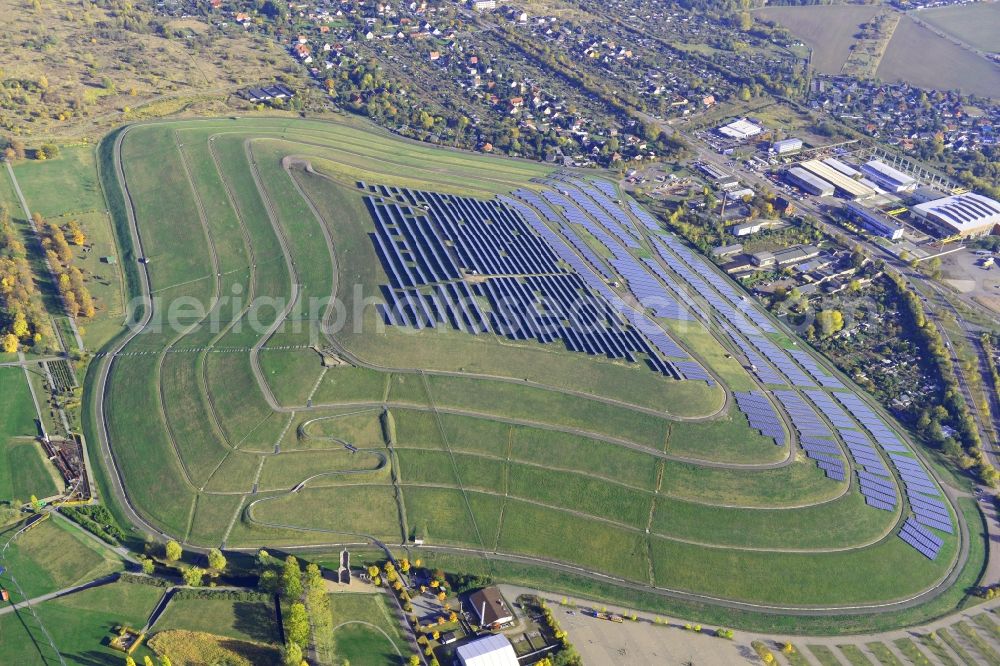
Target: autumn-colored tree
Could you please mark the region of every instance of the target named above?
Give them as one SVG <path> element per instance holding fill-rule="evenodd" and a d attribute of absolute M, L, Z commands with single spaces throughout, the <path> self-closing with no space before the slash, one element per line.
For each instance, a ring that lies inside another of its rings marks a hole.
<path fill-rule="evenodd" d="M 296 600 L 302 596 L 303 592 L 302 573 L 297 559 L 293 556 L 289 555 L 285 560 L 282 573 L 281 586 L 282 593 L 287 599 Z"/>
<path fill-rule="evenodd" d="M 67 226 L 67 231 L 73 243 L 78 246 L 83 246 L 86 242 L 86 237 L 82 229 L 76 220 L 71 220 Z"/>
<path fill-rule="evenodd" d="M 171 562 L 174 562 L 180 559 L 183 553 L 181 545 L 176 540 L 171 540 L 166 543 L 164 552 L 166 559 Z"/>
<path fill-rule="evenodd" d="M 227 565 L 227 560 L 219 548 L 214 548 L 209 551 L 208 560 L 209 567 L 217 571 L 221 571 L 225 569 Z"/>
<path fill-rule="evenodd" d="M 285 622 L 285 631 L 289 641 L 297 644 L 301 647 L 307 646 L 309 635 L 309 624 L 308 615 L 304 604 L 297 602 L 292 604 Z"/>
<path fill-rule="evenodd" d="M 195 587 L 200 586 L 205 575 L 205 571 L 199 567 L 190 567 L 182 570 L 182 577 L 185 582 L 185 584 L 191 587 Z"/>

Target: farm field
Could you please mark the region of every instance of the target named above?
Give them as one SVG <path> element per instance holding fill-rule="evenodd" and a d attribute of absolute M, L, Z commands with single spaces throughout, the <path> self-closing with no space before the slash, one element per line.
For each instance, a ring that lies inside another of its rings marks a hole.
<path fill-rule="evenodd" d="M 875 72 L 877 78 L 886 81 L 904 81 L 917 86 L 935 89 L 959 89 L 965 92 L 994 98 L 1000 96 L 1000 69 L 983 57 L 952 42 L 917 22 L 922 21 L 976 49 L 988 52 L 996 49 L 998 37 L 995 16 L 999 13 L 993 3 L 978 3 L 973 5 L 938 8 L 901 16 Z M 878 5 L 812 5 L 800 6 L 768 7 L 755 11 L 755 16 L 780 23 L 813 50 L 812 65 L 819 73 L 840 75 L 851 54 L 851 47 L 860 41 L 856 38 L 861 26 L 886 10 Z"/>
<path fill-rule="evenodd" d="M 812 65 L 818 72 L 826 74 L 839 74 L 850 53 L 850 48 L 861 25 L 870 20 L 879 13 L 879 7 L 874 5 L 815 5 L 811 6 L 798 6 L 769 7 L 753 12 L 756 17 L 777 22 L 785 27 L 813 49 Z"/>
<path fill-rule="evenodd" d="M 1000 67 L 977 55 L 937 35 L 908 16 L 902 19 L 896 30 L 877 71 L 877 76 L 884 81 L 905 81 L 914 85 L 927 88 L 956 88 L 965 92 L 987 97 L 1000 98 Z"/>
<path fill-rule="evenodd" d="M 960 41 L 985 52 L 995 52 L 1000 50 L 1000 4 L 989 2 L 984 2 L 932 8 L 918 12 L 918 18 L 947 33 Z"/>
<path fill-rule="evenodd" d="M 105 172 L 103 185 L 112 200 L 126 192 L 136 220 L 115 220 L 124 255 L 146 256 L 140 284 L 156 297 L 142 331 L 118 339 L 95 362 L 96 390 L 90 397 L 103 428 L 86 434 L 115 462 L 133 508 L 147 525 L 191 545 L 236 547 L 329 545 L 375 539 L 393 547 L 420 537 L 437 548 L 515 556 L 552 569 L 567 565 L 647 585 L 756 603 L 793 605 L 877 603 L 918 595 L 938 585 L 965 557 L 958 532 L 940 534 L 942 545 L 933 562 L 895 536 L 909 509 L 877 510 L 865 504 L 845 454 L 846 477 L 827 476 L 802 450 L 789 417 L 777 414 L 780 445 L 752 428 L 730 392 L 766 390 L 716 324 L 692 318 L 677 346 L 661 358 L 688 359 L 685 373 L 657 372 L 649 350 L 625 357 L 572 351 L 563 344 L 489 332 L 473 335 L 445 326 L 422 328 L 387 325 L 375 307 L 392 290 L 372 238 L 376 226 L 363 194 L 376 184 L 490 200 L 497 193 L 552 193 L 550 167 L 418 146 L 348 122 L 219 119 L 135 125 L 104 140 L 98 151 L 120 174 Z M 694 262 L 675 239 L 623 207 L 635 257 L 658 257 L 679 282 L 681 261 Z M 830 571 L 851 571 L 848 584 L 838 584 Z M 887 574 L 902 567 L 912 573 L 904 581 Z M 757 326 L 771 325 L 747 309 Z M 350 625 L 342 641 L 362 629 Z M 776 329 L 765 340 L 783 340 Z"/>

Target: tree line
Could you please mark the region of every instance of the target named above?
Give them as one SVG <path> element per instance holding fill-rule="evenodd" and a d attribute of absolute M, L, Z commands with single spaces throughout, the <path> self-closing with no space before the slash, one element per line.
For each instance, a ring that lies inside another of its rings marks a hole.
<path fill-rule="evenodd" d="M 52 330 L 40 301 L 40 295 L 34 279 L 26 248 L 12 222 L 9 210 L 5 205 L 0 205 L 0 349 L 7 353 L 15 353 L 22 345 L 33 346 L 52 337 Z"/>
<path fill-rule="evenodd" d="M 74 317 L 82 316 L 86 318 L 92 318 L 96 312 L 93 299 L 85 283 L 83 273 L 73 263 L 74 254 L 70 244 L 71 239 L 74 246 L 81 247 L 86 244 L 86 237 L 77 220 L 72 220 L 62 227 L 45 219 L 36 211 L 32 216 L 41 238 L 41 243 L 47 259 L 55 275 L 57 288 L 63 300 L 67 315 Z"/>
<path fill-rule="evenodd" d="M 919 346 L 933 364 L 942 383 L 939 405 L 922 413 L 917 423 L 918 432 L 939 447 L 963 469 L 968 470 L 972 469 L 982 483 L 995 487 L 1000 483 L 1000 476 L 983 452 L 981 439 L 973 416 L 960 389 L 950 354 L 937 327 L 927 319 L 920 299 L 908 286 L 901 276 L 889 274 L 900 304 L 900 312 L 908 321 Z M 942 427 L 946 422 L 955 430 L 956 438 L 946 437 Z"/>

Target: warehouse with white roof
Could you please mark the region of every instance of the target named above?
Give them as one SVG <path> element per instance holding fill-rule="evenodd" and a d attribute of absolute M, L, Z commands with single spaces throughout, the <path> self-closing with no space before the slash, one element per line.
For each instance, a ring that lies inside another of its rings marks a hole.
<path fill-rule="evenodd" d="M 917 183 L 914 178 L 880 161 L 872 160 L 861 166 L 862 173 L 868 178 L 886 191 L 895 193 L 909 191 L 916 189 Z"/>
<path fill-rule="evenodd" d="M 740 119 L 718 128 L 718 132 L 723 135 L 735 139 L 742 140 L 746 140 L 763 132 L 763 128 L 751 122 L 745 118 Z"/>
<path fill-rule="evenodd" d="M 834 193 L 834 186 L 827 181 L 812 174 L 800 167 L 792 167 L 785 172 L 785 176 L 788 181 L 797 187 L 810 194 L 821 196 L 832 196 Z"/>
<path fill-rule="evenodd" d="M 965 193 L 935 200 L 913 206 L 910 210 L 914 216 L 926 222 L 939 230 L 943 236 L 975 237 L 990 234 L 1000 225 L 1000 202 L 975 193 Z"/>
<path fill-rule="evenodd" d="M 461 666 L 520 666 L 512 645 L 504 635 L 496 634 L 477 639 L 458 647 L 455 654 Z"/>

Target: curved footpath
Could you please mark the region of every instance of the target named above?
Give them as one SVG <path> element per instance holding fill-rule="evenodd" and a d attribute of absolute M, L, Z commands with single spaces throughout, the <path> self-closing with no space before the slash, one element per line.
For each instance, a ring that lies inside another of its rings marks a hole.
<path fill-rule="evenodd" d="M 960 537 L 960 554 L 950 571 L 939 583 L 919 594 L 905 599 L 882 603 L 847 606 L 786 606 L 750 603 L 640 584 L 573 565 L 535 557 L 482 551 L 477 549 L 442 546 L 422 546 L 426 549 L 486 557 L 539 565 L 627 588 L 685 601 L 706 602 L 728 608 L 786 615 L 836 615 L 896 611 L 916 606 L 932 599 L 954 584 L 968 558 L 968 528 L 957 512 Z M 106 355 L 97 360 L 94 407 L 98 433 L 99 452 L 104 465 L 109 471 L 111 490 L 128 519 L 142 532 L 152 537 L 171 538 L 139 515 L 127 492 L 122 474 L 110 444 L 110 432 L 106 417 L 108 379 L 118 353 L 146 328 L 152 316 L 152 306 L 143 309 L 139 325 L 110 345 Z M 134 205 L 123 170 L 121 150 L 123 140 L 134 126 L 127 126 L 116 136 L 113 151 L 114 169 L 124 200 L 130 234 L 137 256 L 144 256 L 141 234 L 137 224 Z M 150 304 L 151 282 L 148 267 L 140 263 L 140 295 Z M 338 547 L 340 543 L 283 548 L 297 552 L 316 552 Z M 278 238 L 290 270 L 294 276 L 294 265 L 280 233 Z M 386 545 L 368 535 L 359 535 L 387 551 Z M 261 187 L 252 158 L 249 154 L 256 183 Z M 234 548 L 233 551 L 254 552 L 257 548 Z M 206 548 L 188 547 L 195 552 L 207 552 Z M 954 502 L 954 492 L 942 484 L 949 492 L 950 499 Z"/>

